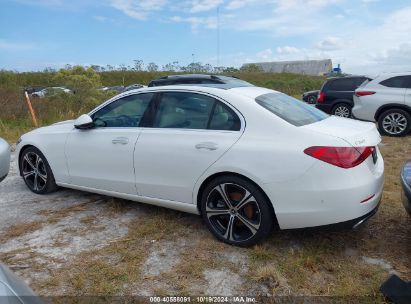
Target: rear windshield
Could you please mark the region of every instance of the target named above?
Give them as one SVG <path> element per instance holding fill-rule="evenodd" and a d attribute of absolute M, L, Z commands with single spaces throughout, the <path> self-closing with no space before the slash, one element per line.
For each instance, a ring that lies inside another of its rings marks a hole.
<path fill-rule="evenodd" d="M 268 110 L 289 123 L 298 126 L 302 126 L 313 123 L 323 120 L 330 116 L 323 112 L 301 101 L 287 95 L 280 93 L 269 93 L 267 94 L 261 95 L 256 98 L 256 102 Z"/>

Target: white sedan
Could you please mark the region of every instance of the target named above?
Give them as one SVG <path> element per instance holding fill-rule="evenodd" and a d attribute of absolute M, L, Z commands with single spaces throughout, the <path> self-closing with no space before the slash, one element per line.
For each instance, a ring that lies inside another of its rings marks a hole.
<path fill-rule="evenodd" d="M 273 228 L 286 229 L 343 224 L 354 227 L 363 222 L 376 212 L 383 191 L 384 168 L 383 159 L 377 146 L 382 141 L 374 124 L 330 116 L 285 94 L 259 87 L 235 87 L 228 85 L 209 86 L 175 86 L 147 88 L 125 92 L 109 100 L 89 113 L 81 116 L 75 121 L 65 121 L 27 133 L 20 138 L 17 149 L 20 172 L 30 190 L 39 194 L 51 193 L 59 186 L 102 194 L 202 215 L 207 226 L 218 239 L 231 244 L 247 246 L 257 243 L 268 236 Z"/>
<path fill-rule="evenodd" d="M 10 164 L 10 147 L 8 143 L 0 137 L 0 182 L 5 179 L 9 172 Z"/>

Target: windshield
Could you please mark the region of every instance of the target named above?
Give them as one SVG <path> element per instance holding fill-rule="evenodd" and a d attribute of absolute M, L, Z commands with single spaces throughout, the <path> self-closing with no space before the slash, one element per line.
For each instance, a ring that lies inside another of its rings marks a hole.
<path fill-rule="evenodd" d="M 281 93 L 269 93 L 267 94 L 261 95 L 256 98 L 256 102 L 268 110 L 289 123 L 298 126 L 302 126 L 313 123 L 323 120 L 330 116 L 319 110 L 314 107 L 292 97 Z"/>

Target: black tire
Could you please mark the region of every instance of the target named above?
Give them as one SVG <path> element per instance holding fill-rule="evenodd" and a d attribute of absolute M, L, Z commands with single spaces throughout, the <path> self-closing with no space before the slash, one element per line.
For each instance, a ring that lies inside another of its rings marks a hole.
<path fill-rule="evenodd" d="M 32 146 L 25 149 L 22 153 L 19 161 L 20 169 L 20 173 L 22 177 L 28 188 L 33 192 L 37 194 L 47 194 L 56 191 L 58 187 L 55 182 L 54 176 L 49 164 L 47 160 L 43 154 L 40 150 Z"/>
<path fill-rule="evenodd" d="M 401 109 L 393 108 L 395 109 L 390 109 L 380 114 L 378 118 L 378 127 L 381 134 L 386 136 L 399 137 L 404 136 L 409 133 L 411 125 L 411 117 L 409 113 Z"/>
<path fill-rule="evenodd" d="M 313 95 L 309 96 L 307 98 L 307 103 L 311 104 L 315 104 L 317 99 L 317 97 Z"/>
<path fill-rule="evenodd" d="M 352 114 L 352 106 L 346 103 L 337 103 L 333 108 L 331 114 L 337 116 L 343 117 L 350 118 Z"/>
<path fill-rule="evenodd" d="M 201 211 L 203 219 L 209 229 L 217 239 L 232 245 L 243 246 L 251 246 L 262 241 L 267 238 L 272 231 L 276 220 L 270 205 L 271 204 L 262 191 L 252 183 L 245 179 L 234 175 L 226 175 L 218 177 L 210 182 L 204 190 L 201 199 Z M 223 196 L 221 190 L 225 194 L 231 207 L 227 203 Z M 238 205 L 244 202 L 242 206 Z"/>

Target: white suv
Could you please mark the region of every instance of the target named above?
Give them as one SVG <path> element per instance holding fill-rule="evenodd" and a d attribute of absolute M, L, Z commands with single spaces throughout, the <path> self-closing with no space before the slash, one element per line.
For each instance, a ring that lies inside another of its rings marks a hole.
<path fill-rule="evenodd" d="M 352 112 L 354 117 L 361 120 L 374 121 L 378 122 L 379 131 L 384 135 L 393 136 L 402 136 L 407 134 L 411 127 L 411 72 L 404 73 L 392 73 L 380 75 L 373 80 L 364 82 L 355 92 L 354 97 L 354 105 Z"/>

